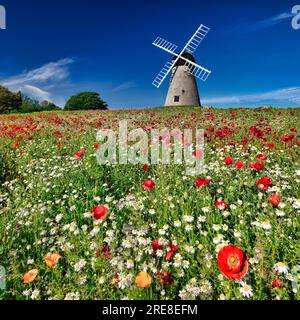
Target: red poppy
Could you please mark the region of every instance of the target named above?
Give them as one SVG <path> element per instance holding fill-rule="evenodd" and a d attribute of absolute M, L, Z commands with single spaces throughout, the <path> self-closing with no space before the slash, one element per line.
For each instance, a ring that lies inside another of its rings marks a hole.
<path fill-rule="evenodd" d="M 152 246 L 153 250 L 156 250 L 164 248 L 163 247 L 163 245 L 161 244 L 159 244 L 159 240 L 154 240 Z"/>
<path fill-rule="evenodd" d="M 222 274 L 231 279 L 239 280 L 246 276 L 248 269 L 248 258 L 240 248 L 236 246 L 225 246 L 219 251 L 218 256 L 218 265 Z"/>
<path fill-rule="evenodd" d="M 209 185 L 210 181 L 211 180 L 203 178 L 199 178 L 195 180 L 195 184 L 197 188 L 198 186 L 198 188 L 202 186 L 206 186 L 205 187 Z"/>
<path fill-rule="evenodd" d="M 239 145 L 245 147 L 247 145 L 248 141 L 246 138 L 244 141 L 243 139 L 242 143 L 241 141 Z"/>
<path fill-rule="evenodd" d="M 272 282 L 273 289 L 274 288 L 282 288 L 283 286 L 283 285 L 282 281 L 274 279 Z"/>
<path fill-rule="evenodd" d="M 174 282 L 174 281 L 171 274 L 164 271 L 160 271 L 162 272 L 156 272 L 156 275 L 159 283 L 164 284 L 173 284 Z"/>
<path fill-rule="evenodd" d="M 155 182 L 151 180 L 146 180 L 143 184 L 143 188 L 147 190 L 150 190 L 156 186 Z"/>
<path fill-rule="evenodd" d="M 217 209 L 221 210 L 225 210 L 227 207 L 227 203 L 225 201 L 221 200 L 222 201 L 216 201 L 215 205 Z"/>
<path fill-rule="evenodd" d="M 75 158 L 79 159 L 80 158 L 84 155 L 85 151 L 86 150 L 82 150 L 78 152 L 74 155 L 75 157 Z"/>
<path fill-rule="evenodd" d="M 224 160 L 223 160 L 226 165 L 231 165 L 233 162 L 233 158 L 231 157 L 225 157 Z"/>
<path fill-rule="evenodd" d="M 94 144 L 93 147 L 96 151 L 99 147 L 99 144 Z"/>
<path fill-rule="evenodd" d="M 263 146 L 264 145 L 266 149 L 271 149 L 275 147 L 275 144 L 271 142 L 263 142 Z"/>
<path fill-rule="evenodd" d="M 143 167 L 143 170 L 146 171 L 149 169 L 149 165 L 145 164 Z"/>
<path fill-rule="evenodd" d="M 14 149 L 18 148 L 18 147 L 20 143 L 19 141 L 15 141 L 12 145 L 13 150 Z"/>
<path fill-rule="evenodd" d="M 200 150 L 195 150 L 193 153 L 193 155 L 197 158 L 195 159 L 200 159 L 202 155 L 202 151 Z"/>
<path fill-rule="evenodd" d="M 176 251 L 170 250 L 166 252 L 166 258 L 167 260 L 171 260 L 173 257 L 175 252 Z"/>
<path fill-rule="evenodd" d="M 285 135 L 281 137 L 281 140 L 285 142 L 290 142 L 294 140 L 295 138 L 295 137 L 292 133 L 291 135 L 285 136 Z"/>
<path fill-rule="evenodd" d="M 273 207 L 277 207 L 280 203 L 280 196 L 277 194 L 273 194 L 269 196 L 268 201 Z"/>
<path fill-rule="evenodd" d="M 171 241 L 170 244 L 169 244 L 171 248 L 171 251 L 172 249 L 175 253 L 177 251 L 178 247 L 179 246 L 174 245 Z"/>
<path fill-rule="evenodd" d="M 106 207 L 102 205 L 99 205 L 97 206 L 93 209 L 91 211 L 94 215 L 94 219 L 97 220 L 101 220 L 99 219 L 104 220 L 107 215 L 107 209 Z"/>
<path fill-rule="evenodd" d="M 110 247 L 106 244 L 104 245 L 100 248 L 97 251 L 97 252 L 96 256 L 99 257 L 103 254 L 104 254 L 104 258 L 107 260 L 109 259 L 110 255 Z"/>
<path fill-rule="evenodd" d="M 263 190 L 267 190 L 270 184 L 271 186 L 272 182 L 270 178 L 266 177 L 261 177 L 263 178 L 260 178 L 257 184 L 258 189 Z"/>
<path fill-rule="evenodd" d="M 257 156 L 257 160 L 262 161 L 266 161 L 267 157 L 267 155 L 265 154 L 258 154 Z"/>
<path fill-rule="evenodd" d="M 254 126 L 250 127 L 250 130 L 254 136 L 258 138 L 263 138 L 261 137 L 265 134 L 264 133 L 262 130 L 258 129 Z"/>
<path fill-rule="evenodd" d="M 253 162 L 251 163 L 250 163 L 249 167 L 251 168 L 249 169 L 254 169 L 259 171 L 263 170 L 264 166 L 263 164 L 257 162 Z"/>
<path fill-rule="evenodd" d="M 171 242 L 169 246 L 170 246 L 170 250 L 168 251 L 166 251 L 166 258 L 167 260 L 171 260 L 173 257 L 175 253 L 178 249 L 178 246 L 175 245 Z"/>
<path fill-rule="evenodd" d="M 242 162 L 236 162 L 234 165 L 234 167 L 238 169 L 239 170 L 243 168 L 244 167 L 244 163 Z"/>

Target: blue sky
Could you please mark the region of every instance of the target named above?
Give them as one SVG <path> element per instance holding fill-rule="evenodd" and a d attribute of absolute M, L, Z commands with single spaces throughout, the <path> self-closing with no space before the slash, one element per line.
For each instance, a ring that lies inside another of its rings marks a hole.
<path fill-rule="evenodd" d="M 157 106 L 163 105 L 168 85 L 168 80 L 158 89 L 152 85 L 153 79 L 170 57 L 167 53 L 153 46 L 152 41 L 159 36 L 182 47 L 201 23 L 211 28 L 210 32 L 200 45 L 195 54 L 198 63 L 213 72 L 206 82 L 198 82 L 202 102 L 207 105 L 232 107 L 265 105 L 286 106 L 300 106 L 300 31 L 292 28 L 292 9 L 300 0 L 223 1 L 219 0 L 209 1 L 156 1 L 112 1 L 14 0 L 0 0 L 0 4 L 6 8 L 7 23 L 6 30 L 0 30 L 0 83 L 14 90 L 20 90 L 35 98 L 52 100 L 62 107 L 69 96 L 81 91 L 98 91 L 111 108 L 123 108 Z"/>

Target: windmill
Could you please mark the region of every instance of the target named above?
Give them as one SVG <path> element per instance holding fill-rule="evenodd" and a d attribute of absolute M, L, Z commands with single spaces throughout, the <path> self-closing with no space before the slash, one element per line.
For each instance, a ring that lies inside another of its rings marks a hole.
<path fill-rule="evenodd" d="M 197 48 L 204 38 L 210 29 L 207 27 L 201 24 L 179 54 L 175 52 L 178 47 L 174 44 L 159 37 L 158 36 L 152 44 L 157 47 L 173 55 L 172 62 L 168 61 L 156 77 L 152 83 L 155 87 L 159 88 L 162 83 L 172 70 L 172 73 L 168 91 L 165 103 L 165 106 L 184 105 L 188 105 L 201 106 L 196 79 L 197 78 L 205 82 L 210 74 L 211 72 L 196 63 L 193 55 Z"/>

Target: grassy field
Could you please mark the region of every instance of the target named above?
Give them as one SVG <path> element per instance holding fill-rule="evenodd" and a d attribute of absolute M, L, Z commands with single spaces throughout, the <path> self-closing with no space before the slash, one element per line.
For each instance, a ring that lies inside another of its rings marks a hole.
<path fill-rule="evenodd" d="M 137 110 L 35 113 L 30 115 L 0 115 L 0 264 L 6 269 L 6 289 L 0 291 L 0 299 L 254 299 L 299 299 L 299 211 L 300 149 L 299 137 L 300 109 L 217 109 L 180 107 Z M 183 165 L 120 165 L 98 165 L 96 158 L 97 147 L 96 131 L 105 128 L 117 129 L 120 119 L 134 119 L 133 125 L 148 131 L 152 128 L 205 128 L 205 162 L 203 174 L 196 176 L 186 176 Z M 221 261 L 220 249 L 239 247 L 240 266 L 236 260 Z M 143 183 L 148 180 L 154 181 L 155 187 L 145 188 Z M 232 262 L 237 271 L 226 271 L 226 264 Z"/>

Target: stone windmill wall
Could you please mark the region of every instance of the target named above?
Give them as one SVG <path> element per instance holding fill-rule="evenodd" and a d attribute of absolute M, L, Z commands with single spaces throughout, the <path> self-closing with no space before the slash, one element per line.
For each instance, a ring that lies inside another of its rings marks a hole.
<path fill-rule="evenodd" d="M 165 103 L 165 106 L 201 106 L 196 80 L 194 76 L 186 71 L 184 66 L 178 66 L 174 68 L 173 75 L 172 75 L 167 95 Z"/>
<path fill-rule="evenodd" d="M 183 59 L 179 59 L 173 69 L 168 91 L 165 103 L 165 106 L 201 106 L 199 94 L 196 81 L 195 76 L 190 73 L 186 70 L 185 62 Z M 183 53 L 183 57 L 193 62 L 195 62 L 194 58 L 191 54 L 187 53 Z"/>

